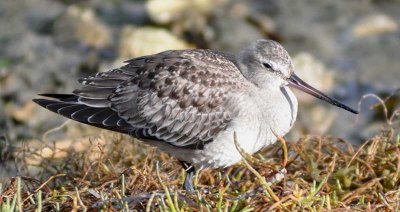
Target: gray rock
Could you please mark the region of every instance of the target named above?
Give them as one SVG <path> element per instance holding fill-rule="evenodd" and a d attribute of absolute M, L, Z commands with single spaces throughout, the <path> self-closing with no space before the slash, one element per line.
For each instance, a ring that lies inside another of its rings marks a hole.
<path fill-rule="evenodd" d="M 95 13 L 92 9 L 73 5 L 69 6 L 65 13 L 55 22 L 54 31 L 55 40 L 60 43 L 66 45 L 77 42 L 89 47 L 99 48 L 104 48 L 111 44 L 111 33 L 106 25 L 99 21 Z"/>
<path fill-rule="evenodd" d="M 376 91 L 390 91 L 399 87 L 400 77 L 399 71 L 400 63 L 399 57 L 400 53 L 400 32 L 377 36 L 367 37 L 351 40 L 343 48 L 341 55 L 337 57 L 337 61 L 338 65 L 344 67 L 348 70 L 353 71 L 354 75 L 353 77 L 357 79 L 361 84 L 367 84 L 374 87 Z"/>
<path fill-rule="evenodd" d="M 43 25 L 56 18 L 63 10 L 63 5 L 57 1 L 51 0 L 14 0 L 12 1 L 0 1 L 0 28 L 3 30 L 0 30 L 0 38 L 11 38 L 16 35 L 18 35 L 28 30 L 32 30 L 36 31 L 42 29 Z"/>
<path fill-rule="evenodd" d="M 396 32 L 398 29 L 398 24 L 390 17 L 384 14 L 378 14 L 373 14 L 362 18 L 353 26 L 352 31 L 352 36 L 356 38 L 362 38 L 370 36 L 375 36 Z"/>
<path fill-rule="evenodd" d="M 94 8 L 98 11 L 98 15 L 101 20 L 108 25 L 113 28 L 118 28 L 122 25 L 130 24 L 135 25 L 143 25 L 150 24 L 150 19 L 146 9 L 144 1 L 90 1 L 90 7 Z"/>
<path fill-rule="evenodd" d="M 119 57 L 124 59 L 128 59 L 145 55 L 154 54 L 162 51 L 174 49 L 185 49 L 192 48 L 195 46 L 192 46 L 187 43 L 166 30 L 162 28 L 150 27 L 140 27 L 136 28 L 132 26 L 127 26 L 122 29 L 119 47 Z"/>
<path fill-rule="evenodd" d="M 216 49 L 221 49 L 230 52 L 237 52 L 244 48 L 243 47 L 248 45 L 255 40 L 265 37 L 260 26 L 257 26 L 247 20 L 253 12 L 250 8 L 248 4 L 244 4 L 243 2 L 228 2 L 231 4 L 227 4 L 215 14 L 216 17 L 213 22 L 213 38 L 210 38 L 209 40 L 211 48 Z"/>
<path fill-rule="evenodd" d="M 314 56 L 310 54 L 305 52 L 300 52 L 302 53 L 297 54 L 292 57 L 295 70 L 296 74 L 303 79 L 303 80 L 319 90 L 325 93 L 329 93 L 332 91 L 334 84 L 334 71 L 326 67 L 321 61 L 317 60 Z M 309 104 L 313 103 L 316 99 L 310 95 L 303 92 L 298 92 L 295 88 L 294 91 L 298 99 L 301 104 Z"/>
<path fill-rule="evenodd" d="M 180 0 L 172 0 L 168 1 L 160 0 L 150 0 L 146 2 L 146 8 L 149 14 L 151 19 L 155 22 L 159 24 L 165 24 L 176 23 L 180 22 L 183 23 L 188 21 L 196 24 L 198 18 L 202 19 L 206 18 L 214 9 L 224 2 L 221 0 L 194 0 L 190 1 Z"/>

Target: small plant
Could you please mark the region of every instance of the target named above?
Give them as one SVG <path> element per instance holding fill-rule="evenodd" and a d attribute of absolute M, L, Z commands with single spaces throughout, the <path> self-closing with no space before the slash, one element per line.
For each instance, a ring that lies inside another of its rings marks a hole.
<path fill-rule="evenodd" d="M 253 156 L 243 153 L 243 163 L 223 170 L 207 170 L 197 173 L 195 183 L 196 191 L 193 195 L 182 190 L 183 173 L 177 161 L 151 147 L 138 142 L 132 142 L 130 138 L 107 132 L 102 133 L 98 136 L 73 141 L 90 144 L 85 150 L 78 151 L 72 148 L 63 150 L 63 157 L 59 156 L 56 144 L 50 148 L 54 154 L 44 156 L 39 149 L 24 147 L 15 158 L 33 158 L 41 163 L 21 159 L 21 176 L 12 179 L 0 186 L 0 207 L 2 211 L 65 211 L 74 210 L 127 211 L 135 209 L 149 211 L 157 210 L 162 211 L 226 211 L 281 210 L 285 211 L 300 210 L 314 211 L 329 210 L 384 210 L 397 211 L 400 207 L 400 134 L 399 129 L 389 128 L 367 140 L 360 148 L 356 149 L 349 143 L 341 139 L 317 136 L 307 136 L 294 143 L 286 142 L 282 137 L 277 144 Z M 41 175 L 30 177 L 29 169 L 33 166 L 41 171 Z"/>

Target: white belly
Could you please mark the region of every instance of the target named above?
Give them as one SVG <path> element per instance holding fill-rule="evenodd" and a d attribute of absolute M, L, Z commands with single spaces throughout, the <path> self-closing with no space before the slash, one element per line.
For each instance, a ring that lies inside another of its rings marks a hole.
<path fill-rule="evenodd" d="M 216 168 L 221 167 L 227 167 L 239 162 L 242 158 L 235 144 L 234 134 L 236 134 L 236 141 L 239 147 L 249 154 L 252 154 L 258 151 L 264 147 L 269 145 L 275 142 L 276 138 L 274 136 L 268 135 L 267 131 L 262 129 L 260 125 L 257 126 L 255 120 L 253 125 L 248 122 L 244 120 L 238 119 L 233 122 L 232 125 L 214 139 L 214 141 L 206 145 L 204 149 L 200 152 L 199 156 L 200 161 L 193 161 L 197 166 L 204 167 Z"/>
<path fill-rule="evenodd" d="M 234 141 L 234 135 L 236 132 L 236 140 L 241 149 L 243 149 L 247 154 L 252 154 L 264 147 L 276 141 L 275 136 L 267 135 L 265 130 L 260 130 L 262 129 L 260 125 L 256 126 L 255 124 L 243 124 L 245 123 L 249 123 L 248 120 L 237 119 L 224 131 L 219 134 L 213 141 L 205 145 L 203 149 L 199 150 L 188 149 L 184 149 L 168 145 L 164 145 L 156 144 L 160 149 L 179 159 L 187 162 L 199 169 L 208 168 L 228 167 L 240 161 L 242 157 L 237 148 Z"/>
<path fill-rule="evenodd" d="M 272 144 L 278 140 L 274 133 L 280 136 L 284 136 L 291 128 L 296 118 L 297 110 L 297 101 L 289 104 L 284 96 L 282 101 L 268 104 L 265 99 L 259 98 L 261 105 L 256 102 L 248 101 L 248 105 L 243 107 L 243 111 L 240 116 L 236 117 L 226 129 L 218 134 L 210 143 L 206 144 L 202 150 L 184 149 L 159 143 L 155 144 L 162 150 L 181 160 L 190 163 L 199 169 L 204 168 L 212 168 L 227 167 L 239 162 L 242 158 L 234 142 L 234 133 L 236 133 L 237 143 L 247 154 L 252 154 L 267 146 Z M 293 95 L 290 91 L 289 95 Z M 271 111 L 279 111 L 275 113 Z"/>

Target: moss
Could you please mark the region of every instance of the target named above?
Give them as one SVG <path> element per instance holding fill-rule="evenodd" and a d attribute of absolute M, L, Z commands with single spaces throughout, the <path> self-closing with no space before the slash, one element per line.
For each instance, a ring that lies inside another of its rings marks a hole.
<path fill-rule="evenodd" d="M 394 129 L 387 129 L 369 140 L 358 149 L 354 149 L 349 143 L 343 140 L 329 137 L 307 136 L 294 143 L 282 141 L 253 156 L 244 155 L 245 161 L 230 168 L 218 170 L 206 170 L 199 173 L 196 182 L 197 190 L 196 194 L 189 194 L 181 189 L 184 175 L 177 161 L 153 148 L 123 136 L 103 131 L 97 138 L 90 138 L 92 144 L 83 151 L 70 150 L 61 158 L 41 158 L 42 162 L 35 166 L 43 174 L 29 177 L 29 164 L 20 169 L 27 175 L 12 179 L 1 188 L 0 203 L 5 211 L 22 204 L 25 210 L 34 210 L 40 207 L 44 210 L 98 209 L 107 210 L 122 210 L 126 209 L 186 211 L 211 210 L 245 211 L 273 209 L 278 210 L 333 210 L 337 209 L 368 210 L 372 209 L 387 210 L 395 210 L 399 208 L 400 194 L 398 188 L 400 184 L 400 163 L 399 132 Z M 270 183 L 278 172 L 283 169 L 287 170 L 286 176 L 279 181 Z M 37 159 L 39 155 L 36 148 L 25 148 L 23 155 L 35 154 Z M 282 143 L 286 144 L 289 157 L 285 159 L 282 149 Z M 22 184 L 18 187 L 18 178 Z"/>

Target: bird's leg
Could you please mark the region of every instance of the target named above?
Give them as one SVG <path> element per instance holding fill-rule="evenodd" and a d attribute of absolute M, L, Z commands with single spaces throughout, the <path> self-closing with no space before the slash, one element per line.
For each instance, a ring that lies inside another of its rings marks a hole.
<path fill-rule="evenodd" d="M 184 182 L 183 187 L 184 189 L 190 193 L 194 193 L 193 182 L 193 177 L 195 172 L 195 168 L 191 164 L 181 161 L 180 162 L 182 166 L 185 170 L 186 173 Z"/>

